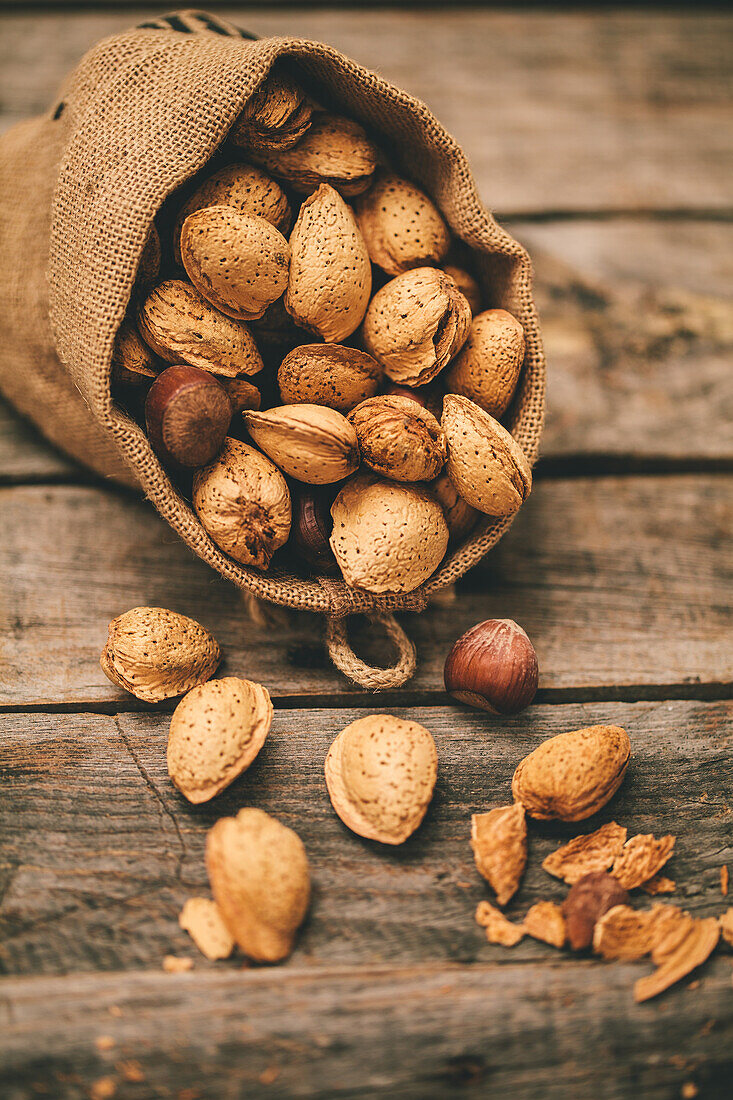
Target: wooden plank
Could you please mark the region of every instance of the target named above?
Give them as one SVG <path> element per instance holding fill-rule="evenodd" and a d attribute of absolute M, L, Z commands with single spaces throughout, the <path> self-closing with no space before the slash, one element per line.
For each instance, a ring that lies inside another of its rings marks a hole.
<path fill-rule="evenodd" d="M 541 870 L 541 860 L 563 840 L 614 818 L 634 832 L 672 833 L 679 838 L 668 870 L 679 886 L 672 899 L 700 916 L 721 913 L 720 865 L 733 862 L 733 820 L 729 763 L 733 742 L 733 703 L 667 703 L 537 706 L 515 719 L 496 719 L 459 707 L 395 709 L 394 713 L 419 721 L 434 733 L 439 755 L 439 784 L 426 820 L 409 841 L 395 849 L 360 839 L 344 827 L 331 808 L 323 777 L 323 761 L 333 737 L 364 710 L 277 710 L 271 734 L 252 768 L 213 803 L 193 808 L 176 791 L 168 778 L 165 757 L 168 715 L 6 715 L 0 756 L 5 777 L 0 817 L 3 886 L 0 913 L 0 972 L 24 975 L 159 967 L 167 952 L 195 956 L 197 969 L 241 968 L 242 959 L 211 965 L 200 957 L 176 920 L 186 897 L 209 892 L 203 857 L 206 830 L 220 817 L 252 804 L 273 813 L 301 834 L 312 865 L 315 901 L 289 967 L 369 966 L 456 963 L 498 964 L 558 957 L 549 948 L 528 938 L 510 952 L 488 944 L 472 918 L 479 899 L 491 895 L 475 869 L 469 843 L 470 813 L 510 802 L 510 778 L 518 761 L 549 735 L 601 721 L 626 727 L 635 753 L 619 795 L 592 821 L 576 826 L 532 825 L 528 873 L 507 914 L 521 921 L 529 905 L 542 898 L 563 899 L 567 888 Z"/>
<path fill-rule="evenodd" d="M 537 291 L 549 366 L 547 422 L 542 444 L 543 461 L 551 470 L 566 469 L 570 461 L 591 462 L 594 470 L 695 464 L 730 465 L 733 460 L 733 373 L 729 367 L 733 352 L 733 265 L 733 225 L 688 221 L 617 220 L 609 222 L 587 220 L 539 225 L 521 221 L 511 228 L 534 254 Z M 0 403 L 0 479 L 18 482 L 75 475 L 78 470 Z"/>
<path fill-rule="evenodd" d="M 456 599 L 403 619 L 418 646 L 419 670 L 408 691 L 441 691 L 443 661 L 454 639 L 474 622 L 487 617 L 513 617 L 527 629 L 538 650 L 544 698 L 588 698 L 597 689 L 639 697 L 646 689 L 708 694 L 725 689 L 733 679 L 733 614 L 729 602 L 733 480 L 723 475 L 578 479 L 539 482 L 508 535 L 488 558 L 460 582 Z M 265 626 L 251 622 L 236 591 L 195 558 L 147 504 L 130 495 L 83 487 L 32 487 L 0 489 L 5 538 L 0 540 L 1 650 L 5 664 L 0 691 L 3 705 L 128 706 L 131 700 L 107 681 L 97 665 L 110 619 L 135 605 L 163 605 L 200 619 L 219 638 L 227 658 L 222 670 L 262 680 L 276 698 L 358 692 L 328 664 L 320 639 L 321 621 L 308 614 L 273 611 Z M 374 661 L 386 660 L 381 637 L 364 650 Z M 356 645 L 365 645 L 364 633 L 356 632 Z"/>
<path fill-rule="evenodd" d="M 227 11 L 227 18 L 262 35 L 293 34 L 327 41 L 424 100 L 466 149 L 486 204 L 501 212 L 652 209 L 729 210 L 730 144 L 724 121 L 730 102 L 730 51 L 733 22 L 723 14 L 610 12 L 578 13 L 499 12 L 482 10 L 398 11 L 282 10 L 246 8 Z M 141 12 L 115 10 L 69 14 L 28 12 L 1 17 L 2 125 L 48 108 L 63 77 L 87 48 L 102 37 L 133 25 Z"/>
<path fill-rule="evenodd" d="M 603 1100 L 670 1100 L 691 1084 L 707 1100 L 727 1100 L 733 1066 L 729 959 L 710 960 L 694 993 L 682 987 L 659 1002 L 633 1005 L 628 991 L 640 969 L 634 965 L 592 966 L 569 960 L 546 966 L 512 964 L 477 968 L 434 966 L 394 970 L 249 972 L 170 975 L 136 973 L 6 981 L 0 987 L 4 1017 L 0 1078 L 8 1100 L 51 1094 L 57 1099 L 87 1097 L 99 1080 L 115 1087 L 118 1100 L 146 1097 L 276 1097 L 443 1099 L 453 1095 L 510 1096 L 514 1100 L 581 1100 L 590 1096 Z"/>

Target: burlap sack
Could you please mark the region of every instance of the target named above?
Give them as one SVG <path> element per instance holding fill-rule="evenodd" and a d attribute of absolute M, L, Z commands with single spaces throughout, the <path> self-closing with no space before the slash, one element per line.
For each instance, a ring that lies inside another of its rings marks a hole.
<path fill-rule="evenodd" d="M 247 100 L 280 58 L 326 106 L 361 120 L 408 175 L 416 179 L 438 204 L 455 234 L 475 250 L 487 303 L 510 310 L 525 327 L 527 350 L 519 391 L 505 423 L 532 462 L 536 459 L 544 412 L 545 365 L 531 289 L 531 263 L 526 253 L 481 206 L 464 154 L 424 105 L 326 45 L 295 38 L 255 39 L 220 19 L 197 12 L 182 12 L 149 22 L 99 43 L 81 61 L 46 114 L 16 126 L 0 139 L 0 389 L 55 444 L 102 475 L 142 489 L 167 521 L 199 556 L 242 589 L 273 603 L 326 614 L 329 651 L 338 668 L 365 687 L 393 687 L 405 681 L 415 668 L 415 651 L 391 613 L 396 610 L 422 610 L 431 596 L 460 577 L 493 547 L 512 521 L 485 521 L 422 588 L 405 595 L 375 596 L 327 579 L 305 579 L 273 570 L 266 575 L 234 563 L 218 549 L 169 480 L 139 427 L 113 403 L 110 393 L 110 362 L 114 339 L 129 302 L 141 253 L 153 219 L 166 197 L 204 166 L 225 137 Z M 352 654 L 345 634 L 344 617 L 359 611 L 381 621 L 400 652 L 396 666 L 374 670 Z"/>

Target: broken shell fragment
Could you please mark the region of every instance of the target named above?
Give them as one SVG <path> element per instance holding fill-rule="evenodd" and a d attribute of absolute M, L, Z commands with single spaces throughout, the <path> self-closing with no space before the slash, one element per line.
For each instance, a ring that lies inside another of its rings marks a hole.
<path fill-rule="evenodd" d="M 514 895 L 519 887 L 527 863 L 527 833 L 524 809 L 518 802 L 511 806 L 498 808 L 482 814 L 473 814 L 471 820 L 471 844 L 477 869 L 489 883 L 494 891 L 499 905 L 504 906 Z"/>
<path fill-rule="evenodd" d="M 433 795 L 437 774 L 437 753 L 432 736 L 421 724 L 384 715 L 370 715 L 347 726 L 334 741 L 326 758 L 325 769 L 326 784 L 334 809 L 345 825 L 360 836 L 391 845 L 402 844 L 421 824 Z"/>
<path fill-rule="evenodd" d="M 212 899 L 201 897 L 194 897 L 187 900 L 179 916 L 179 926 L 190 935 L 197 947 L 205 957 L 212 961 L 228 958 L 234 949 L 235 941 L 225 924 L 217 905 Z"/>

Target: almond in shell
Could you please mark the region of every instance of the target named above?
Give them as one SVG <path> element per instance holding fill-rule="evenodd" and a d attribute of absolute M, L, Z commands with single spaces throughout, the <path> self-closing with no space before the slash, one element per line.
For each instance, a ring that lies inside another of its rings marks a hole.
<path fill-rule="evenodd" d="M 161 365 L 152 352 L 142 339 L 136 329 L 129 321 L 124 320 L 116 336 L 112 357 L 111 368 L 112 380 L 120 384 L 137 386 L 150 383 L 159 373 Z"/>
<path fill-rule="evenodd" d="M 363 320 L 371 292 L 371 266 L 366 248 L 351 210 L 333 187 L 322 185 L 303 202 L 289 242 L 292 252 L 289 283 L 285 297 L 285 306 L 297 325 L 316 333 L 326 342 L 338 343 L 352 334 Z"/>
<path fill-rule="evenodd" d="M 310 870 L 303 843 L 294 831 L 259 809 L 245 807 L 234 817 L 221 818 L 208 832 L 206 844 L 206 865 L 213 894 L 226 926 L 243 952 L 255 961 L 271 963 L 281 961 L 291 953 L 297 930 L 304 920 L 310 900 Z"/>
<path fill-rule="evenodd" d="M 100 659 L 101 668 L 110 681 L 146 702 L 156 702 L 179 695 L 208 680 L 213 674 L 221 659 L 220 647 L 211 634 L 195 620 L 164 608 L 136 607 L 109 623 L 108 638 Z"/>
<path fill-rule="evenodd" d="M 315 114 L 306 133 L 295 145 L 283 150 L 261 150 L 255 158 L 277 177 L 285 180 L 297 192 L 308 195 L 323 184 L 328 184 L 345 197 L 359 195 L 370 186 L 377 163 L 377 150 L 362 127 L 354 120 L 322 112 Z"/>
<path fill-rule="evenodd" d="M 278 384 L 283 402 L 287 404 L 307 403 L 326 406 L 345 414 L 361 402 L 376 394 L 382 375 L 382 369 L 370 355 L 356 349 L 333 343 L 301 345 L 292 350 L 283 360 L 278 371 Z"/>
<path fill-rule="evenodd" d="M 150 293 L 140 307 L 137 319 L 138 330 L 144 341 L 156 354 L 170 364 L 186 363 L 225 377 L 251 376 L 263 369 L 263 362 L 254 340 L 247 326 L 224 315 L 216 309 L 188 282 L 181 280 L 169 280 L 162 283 Z"/>
<path fill-rule="evenodd" d="M 471 312 L 467 301 L 451 278 L 436 268 L 424 267 L 410 270 L 387 282 L 372 298 L 364 320 L 362 335 L 365 347 L 382 365 L 388 377 L 396 382 L 410 386 L 421 386 L 432 380 L 450 361 L 465 343 L 471 321 Z"/>
<path fill-rule="evenodd" d="M 234 560 L 264 570 L 268 568 L 272 554 L 288 540 L 291 521 L 291 503 L 289 489 L 281 472 L 265 455 L 236 439 L 227 438 L 220 453 L 212 463 L 195 473 L 193 483 L 193 504 L 201 523 L 214 542 Z"/>
<path fill-rule="evenodd" d="M 253 440 L 287 475 L 309 484 L 328 484 L 342 479 L 355 471 L 360 463 L 356 432 L 343 415 L 332 409 L 317 404 L 286 405 L 260 412 L 248 411 L 243 414 L 246 426 Z"/>
<path fill-rule="evenodd" d="M 446 387 L 450 393 L 463 395 L 495 417 L 501 417 L 508 407 L 515 391 L 525 355 L 525 339 L 523 327 L 511 314 L 502 309 L 492 309 L 474 316 L 466 343 L 449 367 L 446 377 Z"/>
<path fill-rule="evenodd" d="M 266 219 L 238 212 L 232 206 L 208 206 L 190 214 L 183 223 L 180 240 L 182 262 L 193 285 L 217 310 L 234 319 L 247 321 L 262 317 L 266 309 L 283 294 L 288 284 L 290 246 L 281 233 Z"/>
<path fill-rule="evenodd" d="M 431 490 L 441 505 L 448 528 L 451 542 L 456 543 L 462 541 L 476 525 L 482 513 L 472 507 L 460 496 L 445 470 L 444 469 L 431 486 Z"/>
<path fill-rule="evenodd" d="M 344 824 L 360 836 L 387 844 L 396 845 L 403 843 L 421 824 L 433 795 L 437 774 L 437 753 L 431 733 L 420 724 L 385 715 L 371 715 L 354 721 L 340 733 L 331 746 L 325 762 L 326 785 L 334 808 Z"/>
<path fill-rule="evenodd" d="M 368 249 L 371 260 L 388 274 L 394 276 L 410 269 L 438 263 L 445 255 L 450 245 L 450 233 L 438 209 L 423 191 L 405 179 L 390 173 L 385 173 L 379 177 L 366 194 L 358 199 L 355 205 L 356 218 Z"/>
<path fill-rule="evenodd" d="M 379 479 L 360 473 L 343 487 L 330 509 L 334 522 L 330 543 L 346 584 L 375 593 L 396 593 L 412 591 L 430 577 L 444 556 L 448 540 L 448 531 L 440 505 L 429 492 L 414 485 Z"/>
<path fill-rule="evenodd" d="M 212 680 L 189 691 L 177 706 L 171 719 L 167 752 L 168 771 L 173 783 L 191 803 L 197 804 L 209 801 L 228 786 L 249 767 L 263 746 L 271 725 L 273 709 L 269 694 L 260 684 L 234 677 Z"/>
<path fill-rule="evenodd" d="M 229 139 L 234 146 L 241 148 L 252 154 L 264 154 L 286 149 L 297 143 L 306 133 L 311 124 L 312 106 L 302 89 L 287 74 L 272 72 L 250 98 L 229 134 Z"/>
<path fill-rule="evenodd" d="M 630 757 L 630 742 L 625 729 L 615 726 L 594 726 L 557 735 L 545 741 L 520 762 L 513 776 L 512 791 L 515 800 L 521 802 L 529 816 L 540 820 L 580 821 L 597 812 L 611 799 L 621 785 Z"/>
<path fill-rule="evenodd" d="M 363 462 L 376 473 L 393 480 L 409 482 L 426 481 L 434 478 L 443 466 L 446 456 L 446 444 L 444 435 L 438 422 L 430 412 L 409 398 L 394 396 L 376 396 L 363 401 L 347 417 L 355 429 Z"/>
<path fill-rule="evenodd" d="M 475 316 L 481 312 L 482 306 L 482 293 L 478 282 L 468 271 L 461 267 L 451 263 L 442 263 L 442 270 L 452 278 L 460 291 L 466 298 L 469 303 L 472 313 Z"/>
<path fill-rule="evenodd" d="M 450 394 L 445 397 L 441 424 L 447 440 L 448 451 L 446 470 L 458 493 L 470 505 L 479 511 L 492 516 L 501 517 L 512 515 L 518 510 L 531 491 L 532 481 L 531 468 L 522 450 L 507 430 L 489 414 L 463 396 Z"/>

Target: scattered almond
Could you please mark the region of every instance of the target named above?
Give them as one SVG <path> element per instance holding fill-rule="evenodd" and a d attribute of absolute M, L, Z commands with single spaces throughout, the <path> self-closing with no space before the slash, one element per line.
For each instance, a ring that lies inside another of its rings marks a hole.
<path fill-rule="evenodd" d="M 356 432 L 362 459 L 365 465 L 382 476 L 399 481 L 412 482 L 429 480 L 435 477 L 443 466 L 446 456 L 446 440 L 439 423 L 429 411 L 408 398 L 396 396 L 375 396 L 364 401 L 351 411 L 348 417 Z"/>
<path fill-rule="evenodd" d="M 445 396 L 441 424 L 446 437 L 448 449 L 446 471 L 460 496 L 480 512 L 497 517 L 513 515 L 531 492 L 532 482 L 531 468 L 522 450 L 507 430 L 488 413 L 462 395 L 450 395 Z"/>
<path fill-rule="evenodd" d="M 346 484 L 334 501 L 331 512 L 334 521 L 330 544 L 345 580 L 351 586 L 375 593 L 411 592 L 430 577 L 444 556 L 448 541 L 448 531 L 441 507 L 429 492 L 416 486 L 380 479 L 360 473 Z"/>
<path fill-rule="evenodd" d="M 574 882 L 562 906 L 562 911 L 565 918 L 567 934 L 570 946 L 574 950 L 583 950 L 591 945 L 595 926 L 601 916 L 612 908 L 627 904 L 629 899 L 628 892 L 610 875 L 603 870 L 586 873 Z"/>
<path fill-rule="evenodd" d="M 228 394 L 231 403 L 233 414 L 240 413 L 246 410 L 258 410 L 261 405 L 261 393 L 256 387 L 241 377 L 232 379 L 220 377 L 218 380 Z"/>
<path fill-rule="evenodd" d="M 372 261 L 390 275 L 395 276 L 409 269 L 437 263 L 445 256 L 450 244 L 450 234 L 441 214 L 425 193 L 408 181 L 391 173 L 384 173 L 355 204 L 356 217 Z"/>
<path fill-rule="evenodd" d="M 610 822 L 592 833 L 577 837 L 551 854 L 543 861 L 542 866 L 545 871 L 571 885 L 590 873 L 605 871 L 610 867 L 626 841 L 627 829 L 614 822 Z"/>
<path fill-rule="evenodd" d="M 100 658 L 102 670 L 111 682 L 146 702 L 156 702 L 179 695 L 204 682 L 212 676 L 221 659 L 220 647 L 212 635 L 194 620 L 167 609 L 151 607 L 137 607 L 114 619 L 109 625 L 107 642 Z"/>
<path fill-rule="evenodd" d="M 450 366 L 445 380 L 448 392 L 465 396 L 494 417 L 501 417 L 511 402 L 519 377 L 525 354 L 525 339 L 523 327 L 511 314 L 502 309 L 492 309 L 474 316 L 466 342 Z"/>
<path fill-rule="evenodd" d="M 282 399 L 285 404 L 305 403 L 326 406 L 345 414 L 376 394 L 382 375 L 382 369 L 373 357 L 364 352 L 338 344 L 327 343 L 298 346 L 284 358 L 278 370 L 278 383 Z"/>
<path fill-rule="evenodd" d="M 179 925 L 183 930 L 187 931 L 202 954 L 211 961 L 228 958 L 234 949 L 235 941 L 225 924 L 216 903 L 211 898 L 195 897 L 187 900 L 179 916 Z"/>
<path fill-rule="evenodd" d="M 508 947 L 514 946 L 522 940 L 525 934 L 525 929 L 523 925 L 517 925 L 509 921 L 500 910 L 496 908 L 483 899 L 478 905 L 475 916 L 477 923 L 486 930 L 486 937 L 490 943 Z"/>
<path fill-rule="evenodd" d="M 554 901 L 540 901 L 531 907 L 524 918 L 523 925 L 525 932 L 534 938 L 540 940 L 558 948 L 563 946 L 566 937 L 565 920 L 561 908 Z"/>
<path fill-rule="evenodd" d="M 257 374 L 264 366 L 252 335 L 244 324 L 224 315 L 216 309 L 190 284 L 182 280 L 169 280 L 162 283 L 147 296 L 138 313 L 137 324 L 142 338 L 155 353 L 169 363 L 187 363 L 215 374 L 230 377 Z"/>
<path fill-rule="evenodd" d="M 524 808 L 517 802 L 511 806 L 496 808 L 486 813 L 471 815 L 471 844 L 478 871 L 489 883 L 496 894 L 499 905 L 504 907 L 517 891 L 526 866 L 527 856 L 527 833 Z"/>
<path fill-rule="evenodd" d="M 594 726 L 561 734 L 547 740 L 521 761 L 514 774 L 511 787 L 514 798 L 522 803 L 529 815 L 540 820 L 578 821 L 587 818 L 602 808 L 617 791 L 623 779 L 630 756 L 630 742 L 625 730 L 615 726 Z"/>
<path fill-rule="evenodd" d="M 228 438 L 214 462 L 195 473 L 193 483 L 193 504 L 201 523 L 216 544 L 236 561 L 262 569 L 267 569 L 274 552 L 288 540 L 291 521 L 291 504 L 288 486 L 280 470 L 265 455 L 234 438 Z"/>
<path fill-rule="evenodd" d="M 308 195 L 322 184 L 328 184 L 346 197 L 359 195 L 370 186 L 377 161 L 377 150 L 357 121 L 322 112 L 314 115 L 308 131 L 295 145 L 283 150 L 263 150 L 256 158 L 273 174 L 287 181 L 295 191 Z"/>
<path fill-rule="evenodd" d="M 421 824 L 433 795 L 437 774 L 437 753 L 431 733 L 420 724 L 385 715 L 370 715 L 350 723 L 331 744 L 325 763 L 326 784 L 334 809 L 345 825 L 360 836 L 387 844 L 402 844 Z"/>
<path fill-rule="evenodd" d="M 210 681 L 188 692 L 177 706 L 171 719 L 167 752 L 168 771 L 174 784 L 191 803 L 197 804 L 209 801 L 229 785 L 250 766 L 264 744 L 271 725 L 273 709 L 269 693 L 260 684 L 232 677 Z"/>
<path fill-rule="evenodd" d="M 657 874 L 664 865 L 672 856 L 676 837 L 668 835 L 656 840 L 652 834 L 639 834 L 628 840 L 614 862 L 611 872 L 626 889 L 631 890 L 639 887 Z"/>
<path fill-rule="evenodd" d="M 243 414 L 246 426 L 253 440 L 287 475 L 307 484 L 329 484 L 343 479 L 356 470 L 359 464 L 359 451 L 355 429 L 342 414 L 328 407 L 310 404 L 298 404 L 281 406 L 260 412 L 248 411 Z"/>
<path fill-rule="evenodd" d="M 209 831 L 206 844 L 206 864 L 214 897 L 226 926 L 243 952 L 257 962 L 279 962 L 292 952 L 296 931 L 305 918 L 310 898 L 310 871 L 304 846 L 295 832 L 259 809 L 244 808 L 234 817 L 221 818 Z"/>
<path fill-rule="evenodd" d="M 402 384 L 420 386 L 432 380 L 462 347 L 468 334 L 471 321 L 470 307 L 451 278 L 436 268 L 424 267 L 414 269 L 397 276 L 376 292 L 367 309 L 362 332 L 365 347 L 383 366 L 388 377 Z"/>

